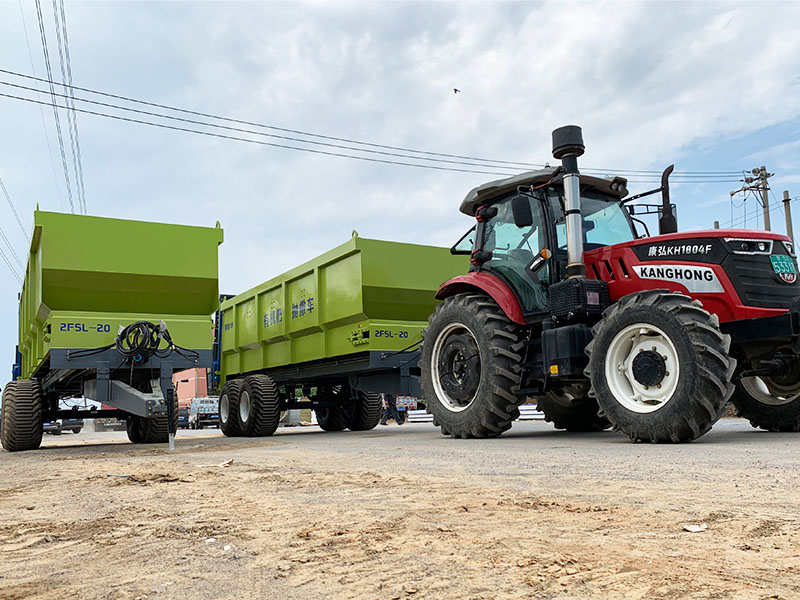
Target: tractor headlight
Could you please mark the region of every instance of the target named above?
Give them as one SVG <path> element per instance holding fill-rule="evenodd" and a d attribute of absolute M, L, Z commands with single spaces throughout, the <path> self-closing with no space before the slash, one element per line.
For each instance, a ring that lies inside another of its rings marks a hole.
<path fill-rule="evenodd" d="M 772 240 L 745 239 L 743 238 L 725 238 L 725 241 L 734 253 L 739 254 L 763 254 L 768 255 L 772 253 Z"/>
<path fill-rule="evenodd" d="M 788 241 L 784 241 L 782 242 L 786 250 L 789 255 L 794 257 L 795 256 L 793 243 Z"/>

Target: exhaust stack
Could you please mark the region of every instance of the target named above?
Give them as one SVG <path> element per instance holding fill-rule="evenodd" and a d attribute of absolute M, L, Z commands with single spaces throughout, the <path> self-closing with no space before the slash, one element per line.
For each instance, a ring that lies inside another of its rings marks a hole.
<path fill-rule="evenodd" d="M 562 166 L 565 172 L 563 180 L 565 196 L 565 210 L 568 262 L 566 272 L 567 277 L 585 277 L 586 271 L 585 264 L 583 260 L 583 222 L 580 201 L 580 181 L 577 163 L 577 158 L 583 155 L 585 148 L 582 137 L 582 129 L 577 126 L 571 125 L 558 128 L 552 132 L 553 149 L 552 153 L 554 158 L 562 160 Z"/>

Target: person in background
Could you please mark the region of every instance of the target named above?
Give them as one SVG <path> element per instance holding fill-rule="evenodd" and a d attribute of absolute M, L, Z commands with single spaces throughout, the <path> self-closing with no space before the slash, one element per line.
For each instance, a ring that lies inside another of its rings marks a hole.
<path fill-rule="evenodd" d="M 395 420 L 398 425 L 402 425 L 404 423 L 404 419 L 399 414 L 397 409 L 395 396 L 391 394 L 382 394 L 384 408 L 384 412 L 380 422 L 380 424 L 386 426 L 388 425 L 387 420 L 391 418 Z"/>

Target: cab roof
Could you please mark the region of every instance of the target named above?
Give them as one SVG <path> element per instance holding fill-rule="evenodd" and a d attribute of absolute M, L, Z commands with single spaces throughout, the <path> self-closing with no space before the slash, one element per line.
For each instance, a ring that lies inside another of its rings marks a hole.
<path fill-rule="evenodd" d="M 493 181 L 483 184 L 471 190 L 460 204 L 460 212 L 473 217 L 478 206 L 508 193 L 516 190 L 518 186 L 539 185 L 547 182 L 562 171 L 562 167 L 549 167 L 543 169 L 527 172 L 507 178 Z M 581 186 L 588 186 L 599 191 L 620 198 L 625 197 L 628 193 L 626 188 L 627 180 L 621 177 L 609 178 L 601 178 L 590 176 L 580 175 Z M 623 184 L 612 189 L 612 182 Z"/>

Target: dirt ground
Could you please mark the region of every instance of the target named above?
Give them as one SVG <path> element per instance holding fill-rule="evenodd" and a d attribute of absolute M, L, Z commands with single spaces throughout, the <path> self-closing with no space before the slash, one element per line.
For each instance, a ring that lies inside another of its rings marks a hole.
<path fill-rule="evenodd" d="M 196 599 L 327 598 L 360 599 L 552 598 L 675 599 L 683 598 L 800 599 L 800 541 L 798 477 L 800 436 L 763 435 L 738 422 L 685 447 L 634 445 L 609 432 L 581 437 L 555 432 L 543 423 L 519 424 L 501 440 L 449 440 L 428 425 L 409 425 L 359 433 L 326 434 L 316 430 L 286 430 L 269 439 L 227 439 L 214 432 L 181 433 L 173 454 L 161 447 L 129 445 L 123 434 L 84 434 L 47 439 L 43 450 L 25 453 L 0 453 L 0 597 L 4 599 Z"/>

